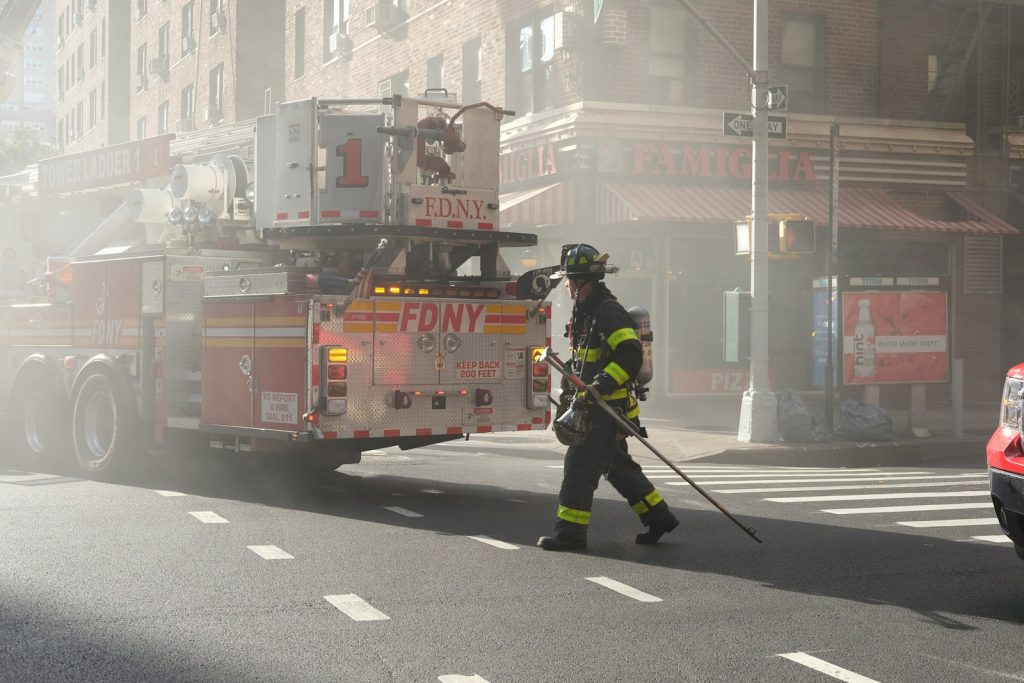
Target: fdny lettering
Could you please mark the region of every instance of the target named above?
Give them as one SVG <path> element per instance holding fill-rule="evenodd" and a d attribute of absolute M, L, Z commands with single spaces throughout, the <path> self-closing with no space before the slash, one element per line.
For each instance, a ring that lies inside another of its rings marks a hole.
<path fill-rule="evenodd" d="M 433 218 L 443 218 L 457 220 L 483 220 L 487 217 L 483 214 L 484 204 L 483 200 L 465 199 L 454 199 L 446 197 L 426 197 L 424 203 L 424 215 Z"/>
<path fill-rule="evenodd" d="M 425 333 L 438 331 L 443 332 L 476 333 L 484 331 L 484 304 L 466 304 L 422 302 L 404 302 L 401 312 L 399 326 L 399 331 L 405 332 L 412 331 Z"/>
<path fill-rule="evenodd" d="M 123 328 L 123 320 L 106 320 L 100 319 L 93 321 L 91 340 L 92 345 L 97 347 L 106 346 L 115 346 L 120 344 Z"/>

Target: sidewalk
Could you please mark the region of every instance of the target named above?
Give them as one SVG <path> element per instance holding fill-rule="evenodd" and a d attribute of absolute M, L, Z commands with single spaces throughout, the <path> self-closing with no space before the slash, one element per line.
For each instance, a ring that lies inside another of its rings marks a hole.
<path fill-rule="evenodd" d="M 907 410 L 884 406 L 893 419 L 895 438 L 890 441 L 861 443 L 857 442 L 797 443 L 778 442 L 768 444 L 739 442 L 737 436 L 741 398 L 737 395 L 652 399 L 641 405 L 641 416 L 654 444 L 669 458 L 717 463 L 831 467 L 896 466 L 927 464 L 972 467 L 983 467 L 985 462 L 985 445 L 997 423 L 999 412 L 998 402 L 965 406 L 963 420 L 964 438 L 954 438 L 952 431 L 952 409 L 948 403 L 929 403 L 926 423 L 932 435 L 917 438 L 909 431 Z M 823 396 L 818 393 L 801 395 L 811 411 L 818 416 L 824 415 Z"/>

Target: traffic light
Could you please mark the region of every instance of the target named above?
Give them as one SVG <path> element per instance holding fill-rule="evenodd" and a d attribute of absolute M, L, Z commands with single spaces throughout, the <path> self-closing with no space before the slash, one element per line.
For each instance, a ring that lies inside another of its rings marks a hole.
<path fill-rule="evenodd" d="M 779 250 L 783 253 L 815 253 L 815 221 L 808 219 L 786 219 L 779 222 Z"/>

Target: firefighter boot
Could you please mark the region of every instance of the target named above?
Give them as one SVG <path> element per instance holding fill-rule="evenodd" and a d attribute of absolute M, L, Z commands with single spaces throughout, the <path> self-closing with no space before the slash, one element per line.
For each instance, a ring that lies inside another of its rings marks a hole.
<path fill-rule="evenodd" d="M 587 546 L 587 542 L 586 535 L 573 535 L 557 533 L 551 536 L 541 536 L 536 544 L 544 550 L 557 551 L 562 551 L 585 550 Z"/>
<path fill-rule="evenodd" d="M 666 511 L 666 514 L 657 518 L 650 523 L 647 531 L 637 534 L 635 540 L 637 544 L 657 544 L 662 535 L 672 531 L 679 525 L 679 521 L 670 511 Z"/>

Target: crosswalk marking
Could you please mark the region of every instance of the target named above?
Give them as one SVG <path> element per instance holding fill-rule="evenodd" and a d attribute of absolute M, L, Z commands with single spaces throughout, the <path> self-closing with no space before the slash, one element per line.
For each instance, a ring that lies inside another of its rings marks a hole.
<path fill-rule="evenodd" d="M 877 507 L 825 509 L 821 512 L 839 515 L 858 514 L 894 513 L 929 511 L 957 510 L 974 509 L 989 509 L 993 506 L 990 501 L 982 503 L 966 503 L 944 504 Z"/>
<path fill-rule="evenodd" d="M 481 535 L 477 536 L 468 536 L 470 538 L 495 547 L 500 549 L 509 550 L 519 550 L 518 546 L 491 538 L 491 537 Z"/>
<path fill-rule="evenodd" d="M 463 675 L 443 675 L 438 677 L 438 680 L 442 683 L 488 683 L 488 680 L 478 675 L 467 676 Z"/>
<path fill-rule="evenodd" d="M 875 484 L 853 485 L 825 486 L 793 487 L 768 487 L 737 489 L 714 489 L 715 493 L 765 493 L 788 492 L 834 491 L 851 490 L 900 489 L 951 486 L 961 486 L 971 481 L 965 482 L 962 476 L 956 479 L 948 481 L 920 482 L 893 484 Z"/>
<path fill-rule="evenodd" d="M 326 600 L 355 621 L 387 620 L 391 618 L 375 608 L 358 596 L 354 594 L 346 594 L 342 595 L 331 595 L 325 596 Z"/>
<path fill-rule="evenodd" d="M 188 513 L 200 521 L 205 524 L 226 524 L 230 522 L 214 512 L 210 511 L 194 511 Z"/>
<path fill-rule="evenodd" d="M 787 473 L 757 473 L 725 474 L 715 473 L 714 478 L 721 479 L 737 480 L 737 483 L 743 483 L 743 479 L 765 479 L 770 481 L 777 477 L 792 477 L 799 481 L 814 477 L 818 477 L 824 474 L 832 475 L 840 473 L 811 473 L 803 474 L 791 472 Z M 859 472 L 842 475 L 844 479 L 853 481 L 866 480 L 886 480 L 907 475 L 930 475 L 926 472 L 886 473 L 884 472 Z M 698 472 L 691 475 L 695 478 L 700 478 L 702 474 Z M 647 475 L 657 477 L 661 475 Z"/>
<path fill-rule="evenodd" d="M 398 506 L 381 506 L 385 509 L 398 514 L 408 517 L 412 518 L 416 518 L 423 517 L 423 515 Z"/>
<path fill-rule="evenodd" d="M 993 517 L 961 519 L 930 520 L 920 521 L 905 521 L 897 522 L 897 524 L 914 528 L 962 527 L 965 526 L 980 526 L 997 525 L 998 521 Z"/>
<path fill-rule="evenodd" d="M 852 479 L 847 477 L 837 478 L 833 477 L 825 478 L 787 479 L 776 480 L 772 479 L 764 479 L 753 481 L 746 481 L 715 478 L 712 482 L 698 477 L 690 476 L 704 486 L 738 484 L 750 485 L 781 484 L 828 483 L 848 483 L 852 481 L 876 481 L 883 482 L 919 480 L 932 480 L 941 477 L 941 475 L 934 475 L 904 476 L 889 476 L 866 479 L 860 478 Z M 988 476 L 986 475 L 969 475 L 973 476 Z M 685 482 L 679 482 L 676 484 L 685 484 Z M 672 482 L 665 482 L 671 485 Z"/>
<path fill-rule="evenodd" d="M 848 501 L 883 500 L 919 498 L 953 498 L 991 496 L 990 491 L 978 491 L 910 492 L 871 494 L 853 494 L 837 495 L 764 498 L 767 502 L 793 503 Z"/>
<path fill-rule="evenodd" d="M 273 545 L 251 545 L 246 547 L 251 550 L 262 558 L 269 560 L 294 559 L 294 556 Z"/>
<path fill-rule="evenodd" d="M 985 536 L 972 536 L 972 539 L 982 541 L 1003 544 L 1009 544 L 1013 543 L 1012 539 L 1004 535 L 987 535 Z"/>
<path fill-rule="evenodd" d="M 777 655 L 789 660 L 827 675 L 833 678 L 851 683 L 879 683 L 877 681 L 832 664 L 826 661 L 802 652 L 794 652 Z"/>
<path fill-rule="evenodd" d="M 621 594 L 641 602 L 662 602 L 662 599 L 639 590 L 610 578 L 602 576 L 596 577 L 587 577 L 587 580 L 606 587 Z"/>
<path fill-rule="evenodd" d="M 185 496 L 185 493 L 176 491 L 156 490 L 155 492 L 161 496 L 166 497 L 176 497 Z"/>

